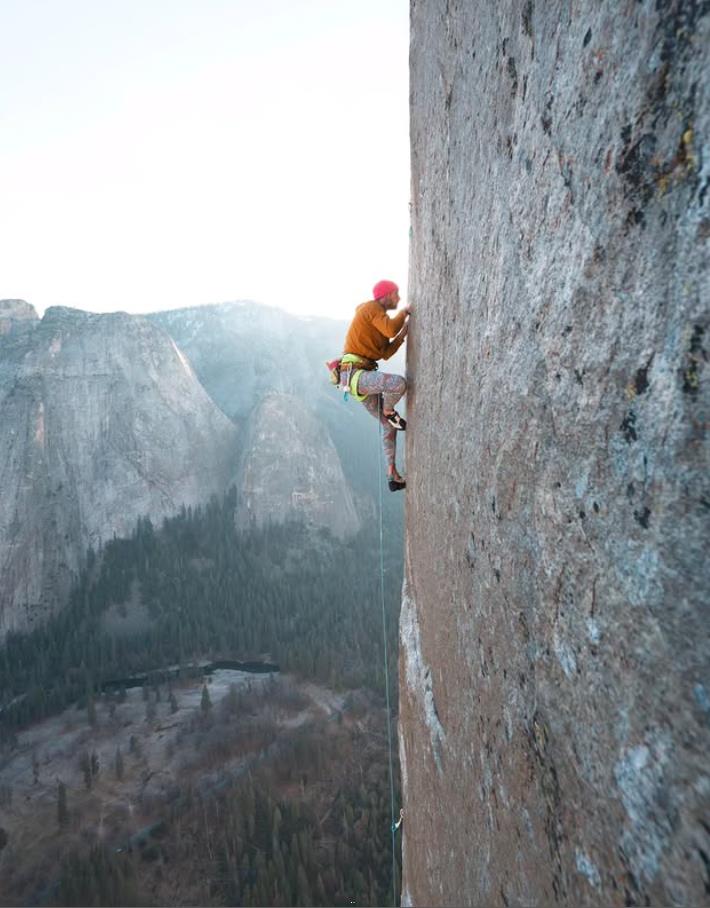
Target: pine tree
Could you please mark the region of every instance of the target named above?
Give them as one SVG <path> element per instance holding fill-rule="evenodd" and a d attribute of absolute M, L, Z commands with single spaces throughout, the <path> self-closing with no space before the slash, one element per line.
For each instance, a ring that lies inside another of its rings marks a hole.
<path fill-rule="evenodd" d="M 114 767 L 116 777 L 118 781 L 122 781 L 124 774 L 124 763 L 122 753 L 120 747 L 118 747 L 115 754 Z"/>
<path fill-rule="evenodd" d="M 316 904 L 323 906 L 327 905 L 327 900 L 324 883 L 320 871 L 317 876 L 315 890 L 315 896 Z M 372 900 L 370 904 L 375 905 L 376 901 Z"/>
<path fill-rule="evenodd" d="M 57 788 L 57 814 L 58 824 L 61 829 L 68 825 L 68 819 L 69 821 L 67 802 L 66 787 L 64 783 L 59 780 Z"/>
<path fill-rule="evenodd" d="M 91 789 L 93 782 L 93 777 L 91 769 L 91 758 L 88 752 L 85 751 L 80 758 L 80 768 L 83 774 L 85 786 L 89 791 Z"/>
<path fill-rule="evenodd" d="M 201 700 L 201 709 L 202 713 L 205 718 L 209 716 L 212 706 L 209 691 L 206 684 L 203 684 Z"/>
<path fill-rule="evenodd" d="M 237 714 L 239 710 L 239 697 L 235 683 L 230 683 L 227 695 L 224 700 L 224 709 L 225 713 L 233 716 Z"/>
<path fill-rule="evenodd" d="M 89 693 L 87 700 L 87 719 L 89 724 L 92 728 L 97 726 L 97 716 L 95 703 L 93 693 Z"/>
<path fill-rule="evenodd" d="M 310 889 L 306 872 L 303 864 L 299 864 L 297 874 L 297 904 L 301 906 L 309 906 L 313 905 L 313 900 Z"/>

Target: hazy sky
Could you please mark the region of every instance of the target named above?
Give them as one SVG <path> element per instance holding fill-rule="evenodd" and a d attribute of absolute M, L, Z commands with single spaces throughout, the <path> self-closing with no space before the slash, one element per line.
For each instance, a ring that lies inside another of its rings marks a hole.
<path fill-rule="evenodd" d="M 59 303 L 97 311 L 121 309 L 135 312 L 243 298 L 254 299 L 297 312 L 346 317 L 380 277 L 406 283 L 409 218 L 408 79 L 408 0 L 0 0 L 0 298 L 20 297 L 40 309 Z"/>

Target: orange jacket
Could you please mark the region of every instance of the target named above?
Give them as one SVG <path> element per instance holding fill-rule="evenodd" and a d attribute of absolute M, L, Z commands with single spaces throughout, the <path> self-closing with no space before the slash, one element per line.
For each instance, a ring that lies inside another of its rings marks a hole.
<path fill-rule="evenodd" d="M 371 360 L 390 359 L 403 343 L 404 337 L 391 341 L 402 329 L 407 313 L 403 310 L 392 318 L 388 316 L 380 303 L 372 300 L 358 306 L 355 315 L 347 333 L 343 352 L 363 357 Z"/>

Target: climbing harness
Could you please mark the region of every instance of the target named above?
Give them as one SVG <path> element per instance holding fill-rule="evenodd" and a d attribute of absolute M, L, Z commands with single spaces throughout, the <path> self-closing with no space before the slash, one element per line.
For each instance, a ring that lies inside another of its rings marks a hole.
<path fill-rule="evenodd" d="M 341 358 L 325 362 L 330 374 L 330 381 L 343 393 L 345 402 L 351 396 L 359 402 L 365 400 L 368 395 L 360 395 L 357 390 L 359 378 L 363 371 L 372 371 L 377 370 L 377 363 L 354 354 L 344 354 Z"/>
<path fill-rule="evenodd" d="M 389 763 L 390 800 L 391 804 L 391 834 L 392 868 L 393 906 L 397 906 L 396 877 L 396 832 L 398 827 L 395 823 L 394 777 L 393 763 L 391 717 L 389 682 L 389 664 L 387 646 L 387 626 L 385 604 L 384 564 L 383 521 L 383 503 L 382 488 L 383 484 L 382 465 L 382 458 L 378 450 L 379 523 L 380 567 L 380 582 L 385 680 Z M 379 447 L 382 447 L 382 395 L 380 395 L 378 405 Z M 400 810 L 400 824 L 404 812 Z"/>

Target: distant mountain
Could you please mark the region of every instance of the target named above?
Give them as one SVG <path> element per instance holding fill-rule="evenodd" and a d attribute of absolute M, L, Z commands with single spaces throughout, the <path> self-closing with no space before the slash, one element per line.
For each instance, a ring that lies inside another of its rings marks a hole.
<path fill-rule="evenodd" d="M 295 316 L 278 309 L 247 301 L 240 301 L 174 310 L 150 314 L 147 318 L 167 331 L 189 358 L 198 377 L 223 412 L 237 422 L 247 418 L 263 394 L 274 391 L 300 396 L 314 408 L 322 401 L 332 402 L 333 396 L 323 363 L 341 352 L 346 326 L 344 322 L 322 318 L 304 318 Z"/>
<path fill-rule="evenodd" d="M 154 522 L 186 505 L 199 504 L 235 481 L 240 492 L 236 519 L 241 527 L 299 516 L 307 523 L 346 538 L 373 517 L 382 476 L 377 424 L 356 401 L 346 403 L 329 382 L 324 362 L 341 352 L 347 323 L 323 318 L 300 318 L 266 306 L 243 302 L 161 312 L 143 318 L 122 313 L 99 315 L 61 307 L 50 308 L 41 321 L 32 306 L 18 299 L 0 302 L 0 639 L 9 629 L 26 629 L 63 603 L 90 546 L 131 532 L 139 516 L 150 516 Z M 401 525 L 402 501 L 385 497 L 385 519 Z"/>
<path fill-rule="evenodd" d="M 260 525 L 272 521 L 282 522 L 290 518 L 299 517 L 307 523 L 325 527 L 340 538 L 353 535 L 360 529 L 360 520 L 356 511 L 350 486 L 345 479 L 339 458 L 326 428 L 300 399 L 291 395 L 272 392 L 263 397 L 250 423 L 249 436 L 238 480 L 239 495 L 238 519 L 241 526 Z"/>
<path fill-rule="evenodd" d="M 348 322 L 319 317 L 299 317 L 275 308 L 247 301 L 238 301 L 154 313 L 146 317 L 167 331 L 189 358 L 199 379 L 221 409 L 243 429 L 240 437 L 247 438 L 251 416 L 266 393 L 275 392 L 294 396 L 326 426 L 340 458 L 346 479 L 354 489 L 356 506 L 362 518 L 372 514 L 380 480 L 378 455 L 379 447 L 377 424 L 361 405 L 351 400 L 347 404 L 329 382 L 324 363 L 342 353 Z M 400 352 L 383 367 L 404 375 L 404 351 Z M 401 512 L 402 504 L 388 501 L 388 507 Z"/>
<path fill-rule="evenodd" d="M 0 301 L 0 336 L 12 333 L 16 334 L 34 328 L 39 319 L 36 311 L 32 305 L 23 300 L 7 299 Z"/>
<path fill-rule="evenodd" d="M 242 442 L 252 449 L 242 448 L 242 464 L 253 463 L 259 456 L 260 435 L 253 431 L 253 421 L 258 418 L 266 395 L 287 395 L 280 403 L 281 422 L 287 419 L 300 444 L 324 456 L 330 450 L 341 460 L 337 468 L 327 456 L 332 469 L 320 471 L 312 484 L 310 495 L 315 495 L 322 486 L 323 500 L 316 504 L 315 498 L 301 516 L 317 525 L 334 526 L 330 515 L 335 499 L 352 502 L 361 518 L 373 513 L 373 470 L 363 472 L 363 451 L 378 428 L 370 416 L 355 401 L 343 406 L 342 398 L 330 383 L 324 363 L 340 354 L 348 323 L 320 317 L 299 317 L 271 307 L 249 301 L 238 301 L 153 313 L 146 317 L 166 330 L 193 364 L 196 374 L 216 403 L 238 425 Z M 283 456 L 271 458 L 270 494 L 258 496 L 260 520 L 265 518 L 265 507 L 282 517 L 299 498 L 299 488 L 288 460 L 290 448 L 289 434 L 283 430 L 281 437 L 273 436 L 273 451 Z M 332 477 L 346 484 L 341 495 L 333 497 Z M 276 496 L 274 489 L 282 489 L 282 497 Z M 353 526 L 354 533 L 359 525 L 359 518 Z M 287 413 L 289 400 L 293 414 Z"/>
<path fill-rule="evenodd" d="M 0 301 L 0 616 L 0 636 L 12 629 L 25 629 L 63 602 L 90 545 L 97 547 L 103 539 L 129 534 L 142 514 L 158 520 L 184 505 L 195 504 L 224 489 L 235 474 L 237 429 L 215 405 L 195 376 L 190 363 L 164 331 L 144 318 L 125 314 L 97 315 L 66 308 L 49 308 L 41 322 L 32 308 L 20 301 Z"/>

